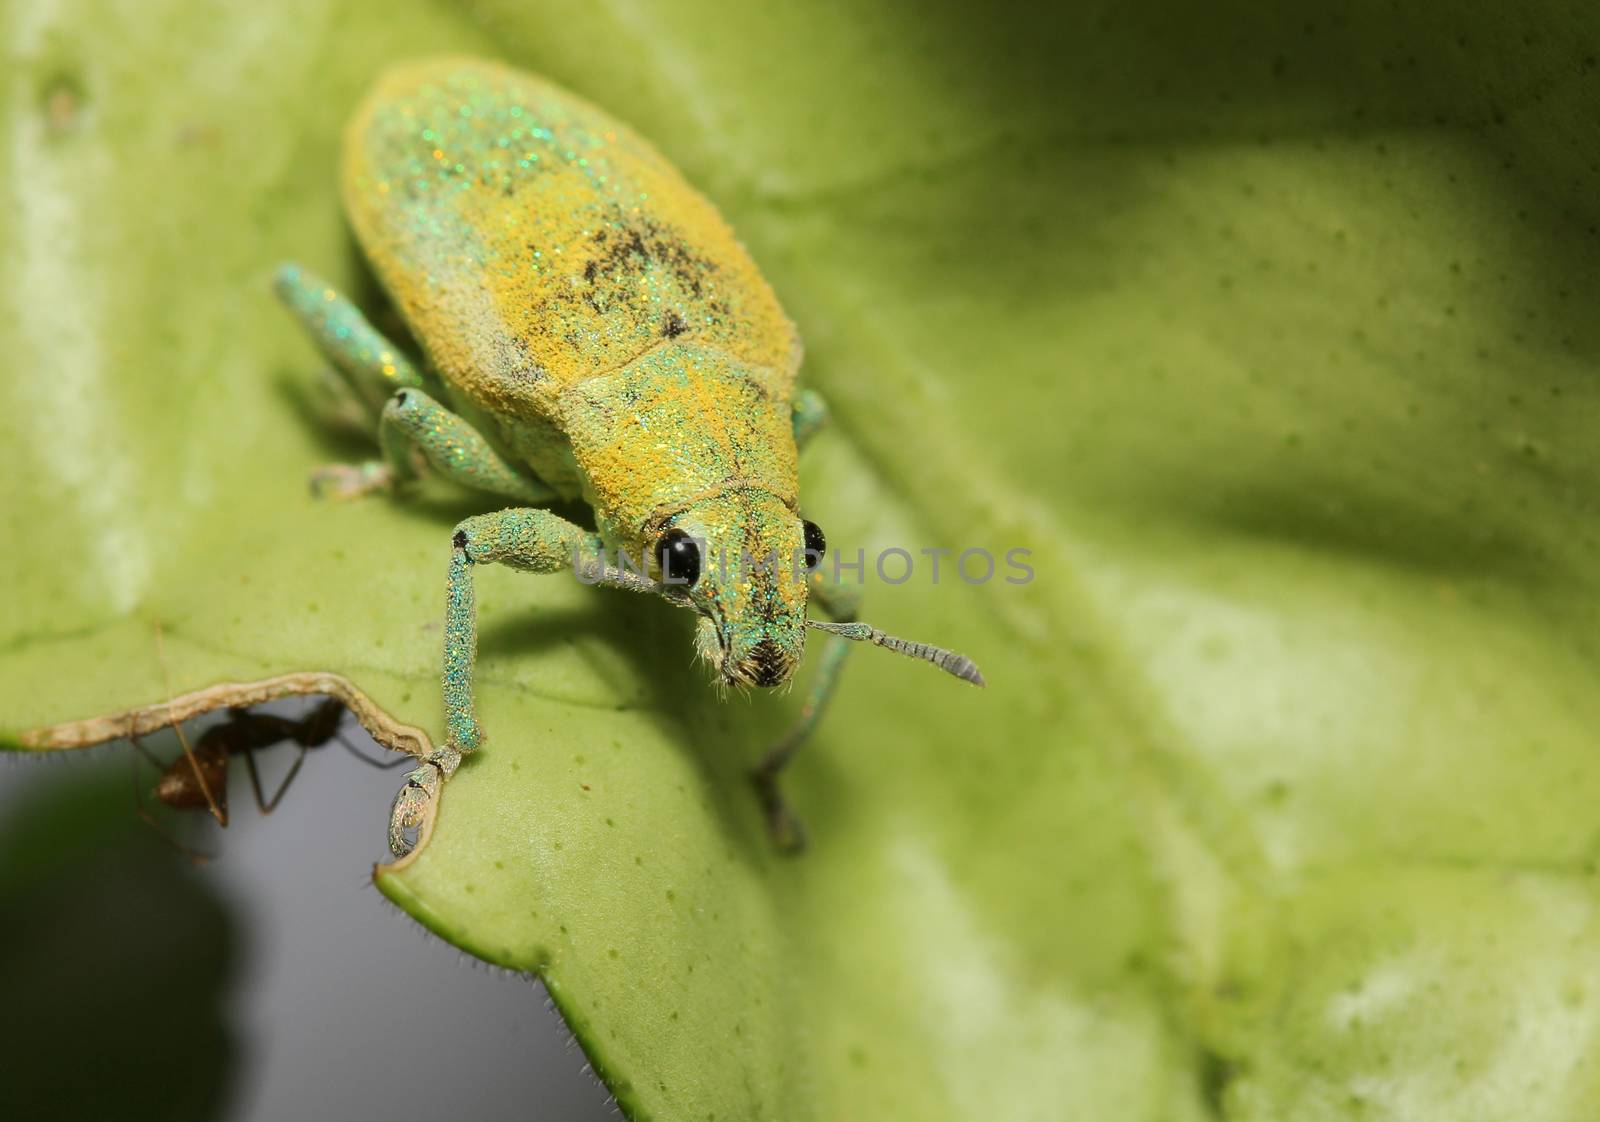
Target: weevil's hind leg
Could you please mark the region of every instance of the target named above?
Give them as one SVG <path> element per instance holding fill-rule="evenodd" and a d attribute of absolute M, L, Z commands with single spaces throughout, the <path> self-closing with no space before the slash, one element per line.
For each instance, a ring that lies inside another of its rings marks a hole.
<path fill-rule="evenodd" d="M 328 360 L 349 391 L 375 422 L 397 389 L 424 387 L 426 379 L 401 350 L 372 326 L 352 303 L 320 278 L 292 263 L 280 266 L 274 282 L 277 295 Z M 314 492 L 337 498 L 352 498 L 391 488 L 397 475 L 392 461 L 372 460 L 357 464 L 329 464 L 313 473 L 311 482 Z M 415 473 L 406 468 L 401 479 Z"/>
<path fill-rule="evenodd" d="M 806 837 L 803 825 L 782 791 L 781 774 L 797 751 L 817 726 L 836 690 L 853 643 L 839 636 L 830 636 L 826 642 L 816 674 L 795 721 L 781 738 L 770 747 L 751 775 L 775 845 L 784 852 L 796 853 L 804 848 Z M 810 597 L 831 617 L 841 622 L 855 620 L 860 608 L 860 590 L 842 585 L 824 583 L 820 572 L 812 576 Z"/>
<path fill-rule="evenodd" d="M 502 564 L 525 572 L 554 573 L 573 565 L 581 550 L 598 552 L 598 541 L 579 527 L 543 509 L 514 508 L 463 520 L 453 531 L 445 616 L 443 684 L 448 742 L 434 751 L 407 778 L 393 805 L 390 830 L 390 848 L 398 859 L 408 855 L 420 839 L 415 836 L 428 821 L 442 785 L 454 774 L 464 755 L 479 748 L 484 738 L 475 716 L 473 677 L 477 642 L 473 565 Z"/>
<path fill-rule="evenodd" d="M 274 281 L 276 293 L 374 419 L 396 390 L 407 387 L 422 388 L 426 379 L 401 350 L 377 330 L 350 301 L 317 276 L 292 263 L 280 266 Z"/>
<path fill-rule="evenodd" d="M 830 414 L 825 401 L 820 394 L 813 390 L 803 389 L 796 394 L 791 404 L 793 434 L 798 448 L 803 448 L 814 434 L 827 424 Z"/>

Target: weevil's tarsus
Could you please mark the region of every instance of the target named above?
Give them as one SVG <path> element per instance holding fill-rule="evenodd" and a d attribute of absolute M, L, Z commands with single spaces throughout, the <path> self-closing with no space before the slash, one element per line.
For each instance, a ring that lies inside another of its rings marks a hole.
<path fill-rule="evenodd" d="M 397 860 L 404 860 L 427 842 L 437 816 L 438 796 L 443 785 L 456 771 L 463 755 L 453 747 L 447 745 L 435 750 L 421 766 L 409 773 L 393 804 L 389 832 L 390 851 Z"/>
<path fill-rule="evenodd" d="M 308 481 L 312 497 L 339 501 L 350 501 L 393 490 L 396 476 L 392 466 L 384 461 L 370 460 L 355 464 L 336 463 L 323 465 L 313 470 Z"/>

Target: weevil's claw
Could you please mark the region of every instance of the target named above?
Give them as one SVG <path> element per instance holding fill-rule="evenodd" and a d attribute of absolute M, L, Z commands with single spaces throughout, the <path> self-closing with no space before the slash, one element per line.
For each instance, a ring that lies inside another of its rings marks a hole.
<path fill-rule="evenodd" d="M 355 465 L 338 463 L 321 466 L 312 472 L 308 482 L 314 497 L 342 501 L 354 500 L 371 494 L 390 491 L 394 485 L 394 471 L 388 464 L 376 460 Z"/>
<path fill-rule="evenodd" d="M 761 769 L 757 769 L 750 774 L 765 816 L 769 834 L 776 849 L 787 857 L 797 855 L 807 847 L 807 836 L 803 823 L 793 811 L 782 792 L 777 774 Z"/>
<path fill-rule="evenodd" d="M 396 796 L 392 809 L 389 833 L 390 850 L 396 859 L 403 859 L 422 846 L 431 832 L 437 812 L 440 791 L 446 780 L 456 771 L 461 759 L 460 750 L 446 744 L 428 756 L 420 767 L 407 774 L 405 783 Z"/>

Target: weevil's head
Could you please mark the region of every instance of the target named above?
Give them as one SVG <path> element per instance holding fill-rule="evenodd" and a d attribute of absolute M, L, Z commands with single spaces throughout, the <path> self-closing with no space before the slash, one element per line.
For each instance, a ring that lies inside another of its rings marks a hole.
<path fill-rule="evenodd" d="M 804 653 L 808 580 L 826 547 L 821 531 L 770 491 L 749 489 L 724 492 L 677 511 L 657 528 L 653 551 L 658 578 L 684 591 L 700 617 L 696 635 L 696 653 L 713 665 L 725 684 L 769 687 L 789 681 Z"/>

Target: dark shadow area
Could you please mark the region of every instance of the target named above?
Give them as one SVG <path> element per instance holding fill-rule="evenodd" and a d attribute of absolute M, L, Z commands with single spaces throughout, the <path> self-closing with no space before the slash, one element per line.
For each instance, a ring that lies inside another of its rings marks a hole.
<path fill-rule="evenodd" d="M 241 926 L 235 913 L 197 871 L 136 819 L 125 772 L 105 766 L 56 771 L 5 810 L 0 833 L 0 989 L 6 1003 L 0 1038 L 6 1076 L 0 1080 L 0 1117 L 37 1122 L 52 1119 L 200 1120 L 221 1117 L 235 1092 L 239 1041 L 227 1004 L 239 977 Z"/>

